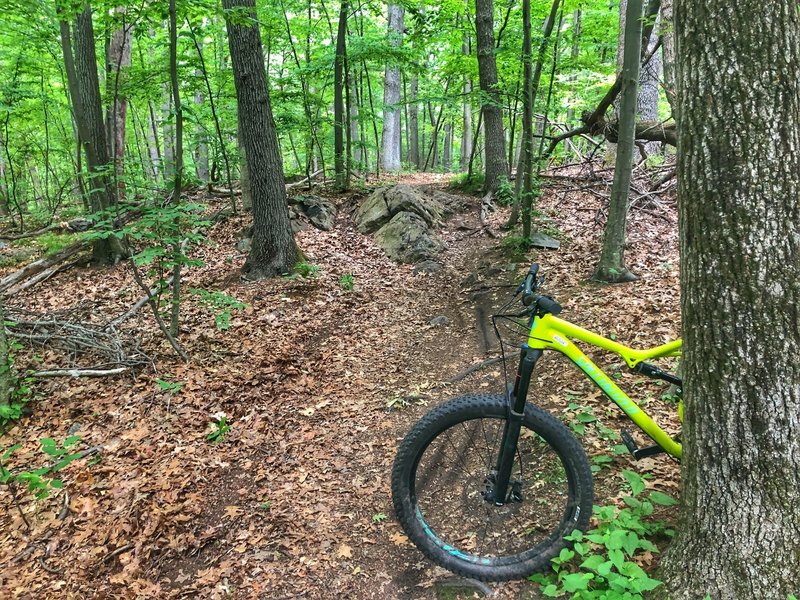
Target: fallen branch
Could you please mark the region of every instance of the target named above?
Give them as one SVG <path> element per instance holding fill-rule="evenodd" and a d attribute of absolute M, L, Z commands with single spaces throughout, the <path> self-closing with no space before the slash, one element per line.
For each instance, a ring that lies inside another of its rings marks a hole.
<path fill-rule="evenodd" d="M 82 262 L 80 258 L 65 265 L 57 264 L 9 288 L 2 292 L 4 296 L 9 297 L 17 294 L 23 291 L 39 284 L 62 272 L 66 271 Z"/>
<path fill-rule="evenodd" d="M 131 550 L 134 548 L 134 545 L 129 543 L 109 553 L 102 559 L 93 565 L 96 567 L 121 554 Z"/>
<path fill-rule="evenodd" d="M 69 246 L 54 254 L 43 257 L 8 275 L 0 280 L 0 293 L 22 281 L 49 269 L 55 265 L 59 265 L 67 259 L 90 247 L 88 241 L 80 241 Z"/>
<path fill-rule="evenodd" d="M 311 174 L 307 177 L 299 181 L 288 184 L 286 184 L 286 189 L 287 191 L 292 189 L 303 185 L 308 183 L 319 175 L 323 173 L 323 169 L 321 169 Z"/>
<path fill-rule="evenodd" d="M 39 378 L 60 377 L 66 376 L 75 378 L 86 377 L 102 377 L 122 374 L 130 371 L 130 367 L 120 367 L 111 369 L 58 369 L 37 371 L 30 374 L 31 377 Z"/>
<path fill-rule="evenodd" d="M 150 289 L 148 294 L 145 295 L 141 298 L 127 311 L 106 324 L 103 329 L 115 328 L 131 317 L 150 301 L 150 299 L 161 289 L 160 285 Z M 167 288 L 172 284 L 174 277 L 170 276 L 166 281 L 164 287 Z"/>
<path fill-rule="evenodd" d="M 471 366 L 456 375 L 447 382 L 452 383 L 456 383 L 464 379 L 475 372 L 503 361 L 502 357 L 493 357 Z"/>

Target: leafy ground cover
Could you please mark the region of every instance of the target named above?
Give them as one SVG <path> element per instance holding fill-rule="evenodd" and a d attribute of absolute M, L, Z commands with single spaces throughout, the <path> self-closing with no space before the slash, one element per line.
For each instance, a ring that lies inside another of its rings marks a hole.
<path fill-rule="evenodd" d="M 59 472 L 63 485 L 38 502 L 21 493 L 18 509 L 5 486 L 0 491 L 0 588 L 4 597 L 237 598 L 434 598 L 451 576 L 428 563 L 409 543 L 393 518 L 388 480 L 397 442 L 430 406 L 459 393 L 502 386 L 500 364 L 476 370 L 453 385 L 445 382 L 497 351 L 485 321 L 530 260 L 541 262 L 549 290 L 564 306 L 564 317 L 633 346 L 654 346 L 679 335 L 677 229 L 674 205 L 634 207 L 629 228 L 628 265 L 642 279 L 621 287 L 603 287 L 585 282 L 598 256 L 602 219 L 600 199 L 556 178 L 544 187 L 539 224 L 561 240 L 561 250 L 518 255 L 481 231 L 477 199 L 470 198 L 471 210 L 450 219 L 441 233 L 448 246 L 440 273 L 418 274 L 387 259 L 369 237 L 356 233 L 350 218 L 359 197 L 335 197 L 341 213 L 333 231 L 303 230 L 297 238 L 312 266 L 303 277 L 245 284 L 237 276 L 245 257 L 235 250 L 235 234 L 247 223 L 240 216 L 211 226 L 208 245 L 195 249 L 205 265 L 186 273 L 187 286 L 236 297 L 246 307 L 232 309 L 222 329 L 216 312 L 198 294 L 187 296 L 180 339 L 193 359 L 187 365 L 177 361 L 145 310 L 125 324 L 154 359 L 152 368 L 111 379 L 59 379 L 37 383 L 31 413 L 0 439 L 1 445 L 22 444 L 7 461 L 11 469 L 32 469 L 49 464 L 38 440 L 81 436 L 75 451 L 91 451 Z M 646 475 L 647 489 L 676 495 L 678 466 L 661 456 L 638 462 L 613 451 L 625 422 L 590 383 L 557 358 L 544 361 L 531 397 L 572 425 L 596 464 L 597 503 L 622 506 L 627 492 L 624 468 Z M 15 298 L 14 302 L 36 311 L 70 308 L 101 324 L 124 312 L 141 295 L 125 265 L 111 270 L 70 270 Z M 599 355 L 598 363 L 641 399 L 658 421 L 676 430 L 674 406 L 659 399 L 666 390 L 625 371 L 620 360 Z M 498 598 L 533 597 L 533 583 L 490 584 Z M 18 367 L 32 367 L 51 358 L 52 349 L 18 355 Z M 446 181 L 430 175 L 406 177 L 406 183 L 446 188 Z M 646 570 L 656 565 L 658 554 L 650 551 L 640 562 Z M 502 210 L 490 216 L 495 231 L 508 215 Z M 430 325 L 431 318 L 444 315 L 446 324 Z"/>

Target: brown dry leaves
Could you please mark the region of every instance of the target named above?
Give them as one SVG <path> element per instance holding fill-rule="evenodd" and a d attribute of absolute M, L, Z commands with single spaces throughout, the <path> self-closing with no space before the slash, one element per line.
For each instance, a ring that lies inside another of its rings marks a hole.
<path fill-rule="evenodd" d="M 37 439 L 47 436 L 63 439 L 75 427 L 83 448 L 104 445 L 97 458 L 78 461 L 64 470 L 65 489 L 37 505 L 26 501 L 21 505 L 33 527 L 29 533 L 4 489 L 0 495 L 0 589 L 12 597 L 26 594 L 44 598 L 80 597 L 171 598 L 194 592 L 201 597 L 285 597 L 420 598 L 435 572 L 399 530 L 392 516 L 388 479 L 398 438 L 434 403 L 465 389 L 492 389 L 497 377 L 487 369 L 447 388 L 437 384 L 485 356 L 463 281 L 493 241 L 447 224 L 441 234 L 450 246 L 442 258 L 446 268 L 438 275 L 413 275 L 410 267 L 395 265 L 352 227 L 348 214 L 358 200 L 342 197 L 338 225 L 332 232 L 304 231 L 297 238 L 309 261 L 322 267 L 318 279 L 277 280 L 245 285 L 237 280 L 243 257 L 235 252 L 234 234 L 245 222 L 236 218 L 209 230 L 210 244 L 197 252 L 207 265 L 187 273 L 187 287 L 224 291 L 251 305 L 233 318 L 229 331 L 217 331 L 212 314 L 187 296 L 180 337 L 193 359 L 187 366 L 176 361 L 144 309 L 126 324 L 156 361 L 153 371 L 112 379 L 43 381 L 33 415 L 7 433 L 1 443 L 23 442 L 11 466 L 40 466 Z M 662 342 L 678 333 L 676 236 L 664 220 L 633 211 L 630 228 L 630 266 L 644 278 L 633 286 L 600 288 L 583 283 L 593 265 L 601 230 L 574 207 L 592 208 L 592 199 L 555 191 L 546 192 L 541 204 L 565 235 L 560 252 L 535 255 L 550 283 L 548 288 L 565 306 L 565 317 L 636 346 Z M 36 311 L 87 301 L 87 314 L 101 322 L 125 311 L 140 295 L 124 266 L 109 270 L 68 271 L 17 299 Z M 553 411 L 563 411 L 565 389 L 583 394 L 609 426 L 618 427 L 617 418 L 578 376 L 556 371 L 542 373 Z M 231 429 L 220 444 L 208 443 L 212 415 L 225 412 Z M 660 488 L 673 487 L 677 471 L 658 458 L 651 463 Z M 346 293 L 337 283 L 344 273 L 353 273 L 356 290 Z M 430 327 L 427 321 L 441 313 L 451 318 L 449 327 Z M 157 379 L 183 384 L 179 393 L 160 390 Z M 519 583 L 498 586 L 501 597 L 516 592 Z M 406 409 L 386 407 L 395 398 L 408 399 Z M 477 227 L 477 215 L 471 212 L 460 220 Z M 38 558 L 63 574 L 42 570 Z M 67 517 L 58 519 L 68 492 Z M 587 437 L 588 449 L 598 440 Z"/>

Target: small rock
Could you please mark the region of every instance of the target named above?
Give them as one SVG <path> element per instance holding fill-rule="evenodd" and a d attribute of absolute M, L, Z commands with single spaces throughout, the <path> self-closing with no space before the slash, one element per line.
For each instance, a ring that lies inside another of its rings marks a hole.
<path fill-rule="evenodd" d="M 251 249 L 252 243 L 252 238 L 242 238 L 244 239 L 239 240 L 236 246 L 237 251 L 241 253 L 249 253 Z"/>
<path fill-rule="evenodd" d="M 431 260 L 423 260 L 415 265 L 413 269 L 413 274 L 428 273 L 437 273 L 441 271 L 443 267 L 441 263 Z"/>
<path fill-rule="evenodd" d="M 435 317 L 429 321 L 429 325 L 434 326 L 445 326 L 450 324 L 450 319 L 444 315 L 440 315 Z"/>
<path fill-rule="evenodd" d="M 560 242 L 557 240 L 541 232 L 535 232 L 531 235 L 530 244 L 533 247 L 557 250 L 560 246 Z"/>
<path fill-rule="evenodd" d="M 81 424 L 77 422 L 76 422 L 69 428 L 68 432 L 68 436 L 72 436 L 76 434 L 80 429 L 81 428 Z"/>

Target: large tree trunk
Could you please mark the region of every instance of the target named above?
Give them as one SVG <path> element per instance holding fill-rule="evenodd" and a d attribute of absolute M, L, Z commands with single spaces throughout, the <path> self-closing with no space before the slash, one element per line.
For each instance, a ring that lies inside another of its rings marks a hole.
<path fill-rule="evenodd" d="M 348 7 L 348 0 L 341 0 L 340 12 L 336 42 L 336 48 L 334 73 L 334 163 L 336 189 L 344 192 L 349 186 L 349 173 L 345 152 L 345 132 L 347 125 L 347 118 L 345 114 L 345 87 L 348 83 L 345 76 L 347 19 Z"/>
<path fill-rule="evenodd" d="M 382 166 L 384 171 L 391 172 L 399 172 L 401 168 L 401 139 L 402 135 L 400 119 L 401 111 L 399 106 L 401 91 L 401 80 L 399 66 L 394 62 L 386 67 L 384 85 L 383 133 L 382 138 Z M 404 14 L 403 6 L 395 4 L 388 4 L 388 26 L 391 46 L 400 46 L 402 42 Z"/>
<path fill-rule="evenodd" d="M 291 271 L 298 257 L 298 252 L 290 227 L 281 155 L 267 87 L 261 39 L 255 8 L 255 0 L 222 0 L 225 11 L 235 10 L 236 20 L 226 20 L 238 104 L 241 141 L 249 169 L 253 198 L 253 235 L 251 252 L 244 266 L 244 273 L 250 279 L 276 276 Z"/>
<path fill-rule="evenodd" d="M 661 4 L 660 27 L 660 31 L 662 38 L 663 80 L 663 85 L 666 97 L 670 105 L 673 117 L 677 118 L 676 84 L 675 69 L 676 64 L 675 37 L 673 17 L 673 0 L 662 0 Z"/>
<path fill-rule="evenodd" d="M 624 250 L 626 234 L 629 192 L 636 121 L 637 90 L 640 72 L 640 56 L 642 32 L 642 0 L 627 0 L 625 31 L 625 52 L 621 76 L 622 84 L 615 169 L 600 260 L 593 276 L 594 279 L 613 283 L 631 281 L 637 278 L 626 267 L 624 261 Z"/>
<path fill-rule="evenodd" d="M 796 1 L 732 3 L 726 0 L 711 0 L 701 3 L 684 0 L 675 4 L 678 63 L 681 278 L 685 382 L 681 509 L 678 532 L 663 562 L 664 595 L 676 600 L 693 600 L 708 595 L 715 600 L 784 600 L 797 592 L 800 580 L 800 202 L 800 17 Z"/>
<path fill-rule="evenodd" d="M 110 162 L 107 148 L 98 75 L 91 6 L 87 3 L 83 10 L 76 15 L 71 32 L 69 23 L 63 19 L 60 23 L 62 48 L 68 80 L 68 85 L 79 132 L 79 138 L 84 148 L 89 176 L 89 204 L 94 212 L 110 208 L 115 196 L 112 183 L 106 168 Z M 97 264 L 111 264 L 125 254 L 122 245 L 114 235 L 95 241 L 93 245 L 93 261 Z"/>
<path fill-rule="evenodd" d="M 125 154 L 126 120 L 128 100 L 120 91 L 125 85 L 125 72 L 131 64 L 133 24 L 127 21 L 124 8 L 117 8 L 115 12 L 122 15 L 122 26 L 112 34 L 107 57 L 108 81 L 107 86 L 112 93 L 106 116 L 106 120 L 110 153 L 113 158 L 118 189 L 121 194 L 124 189 L 124 164 Z"/>
<path fill-rule="evenodd" d="M 483 123 L 485 138 L 485 192 L 492 193 L 497 189 L 501 178 L 508 176 L 508 167 L 506 159 L 502 106 L 497 84 L 498 80 L 495 53 L 495 41 L 493 27 L 493 0 L 476 0 L 476 36 L 479 80 L 484 99 L 482 107 Z"/>
<path fill-rule="evenodd" d="M 169 0 L 169 16 L 170 24 L 169 29 L 170 47 L 169 51 L 170 61 L 169 71 L 170 75 L 172 105 L 174 109 L 175 127 L 175 168 L 173 188 L 173 201 L 179 203 L 183 177 L 183 123 L 182 108 L 178 76 L 177 45 L 177 27 L 176 0 Z"/>
<path fill-rule="evenodd" d="M 661 75 L 661 59 L 657 52 L 645 65 L 640 68 L 639 83 L 639 90 L 637 98 L 637 108 L 638 120 L 645 121 L 658 121 L 659 86 Z M 620 0 L 619 32 L 617 56 L 617 71 L 621 71 L 625 53 L 625 44 L 624 35 L 626 24 L 627 0 Z M 654 48 L 658 40 L 662 26 L 658 23 L 651 27 L 650 33 L 640 49 L 642 54 L 647 54 L 650 49 Z M 648 155 L 659 151 L 659 144 L 655 142 L 649 142 L 644 146 Z M 620 105 L 621 97 L 615 103 L 615 118 L 619 118 Z M 608 144 L 611 157 L 616 150 L 614 143 Z M 656 19 L 660 22 L 660 16 Z"/>

